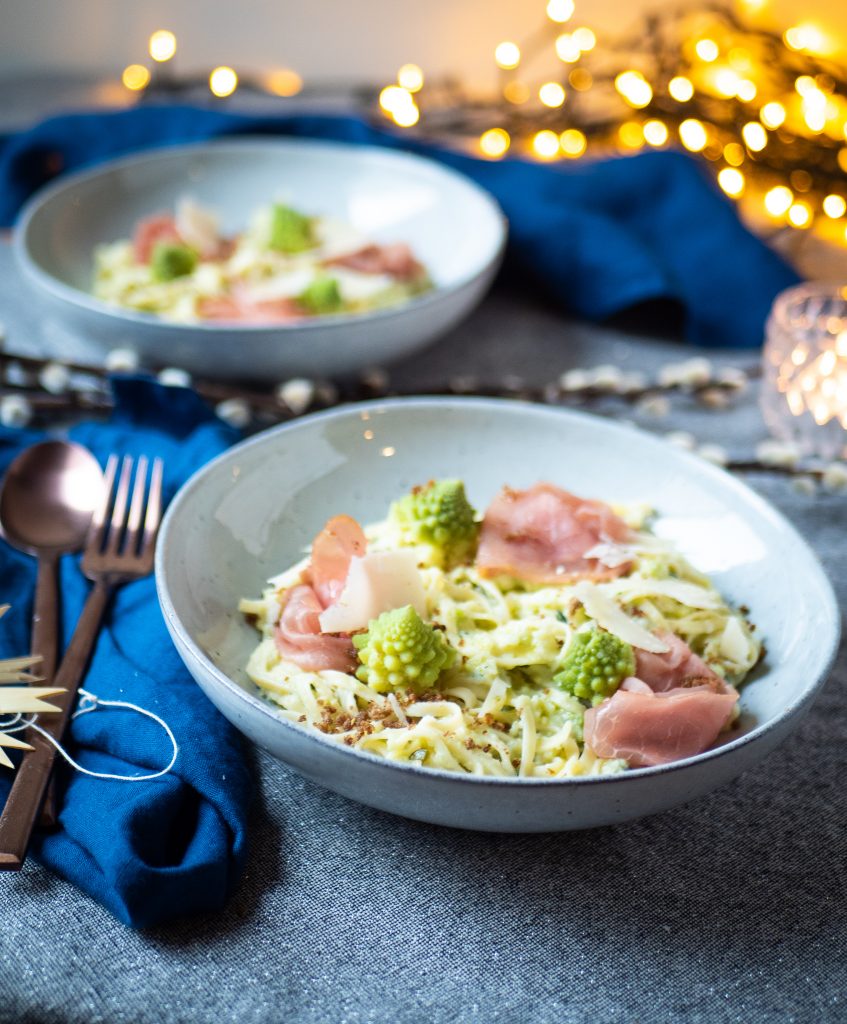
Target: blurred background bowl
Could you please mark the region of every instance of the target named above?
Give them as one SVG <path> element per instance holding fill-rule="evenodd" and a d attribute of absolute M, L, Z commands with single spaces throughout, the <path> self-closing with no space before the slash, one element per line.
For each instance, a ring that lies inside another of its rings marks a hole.
<path fill-rule="evenodd" d="M 47 305 L 80 340 L 75 357 L 100 362 L 108 351 L 120 346 L 135 349 L 144 365 L 178 366 L 206 377 L 272 379 L 295 375 L 343 375 L 409 354 L 436 339 L 466 317 L 484 295 L 500 266 L 507 227 L 497 204 L 486 192 L 462 176 L 422 158 L 388 150 L 335 143 L 253 139 L 238 139 L 165 149 L 116 161 L 62 180 L 37 194 L 24 210 L 15 233 L 15 253 L 21 267 Z M 293 324 L 270 325 L 172 324 L 154 316 L 108 305 L 90 294 L 94 249 L 100 244 L 128 237 L 139 218 L 170 209 L 185 194 L 218 212 L 224 233 L 243 231 L 253 210 L 280 196 L 308 212 L 342 219 L 376 242 L 405 241 L 430 272 L 435 289 L 403 305 L 371 313 L 320 317 Z"/>
<path fill-rule="evenodd" d="M 200 470 L 176 497 L 164 521 L 155 559 L 158 591 L 168 629 L 186 666 L 209 698 L 246 735 L 310 779 L 365 804 L 420 820 L 472 829 L 519 832 L 554 831 L 613 824 L 659 811 L 713 790 L 757 762 L 795 727 L 825 678 L 837 648 L 840 618 L 831 588 L 813 553 L 789 523 L 746 486 L 699 458 L 644 433 L 591 416 L 508 401 L 472 399 L 412 399 L 352 405 L 267 432 L 237 446 Z M 672 541 L 734 604 L 747 606 L 768 654 L 741 691 L 739 724 L 716 749 L 672 764 L 601 777 L 552 779 L 478 777 L 393 762 L 346 746 L 280 717 L 249 679 L 244 667 L 260 636 L 237 610 L 239 597 L 260 595 L 266 580 L 296 562 L 330 515 L 347 512 L 364 524 L 384 518 L 390 502 L 415 484 L 437 477 L 463 477 L 474 506 L 483 510 L 505 482 L 520 489 L 545 478 L 576 493 L 622 503 L 647 502 L 657 510 L 656 534 Z M 815 751 L 808 749 L 804 762 L 814 785 Z"/>

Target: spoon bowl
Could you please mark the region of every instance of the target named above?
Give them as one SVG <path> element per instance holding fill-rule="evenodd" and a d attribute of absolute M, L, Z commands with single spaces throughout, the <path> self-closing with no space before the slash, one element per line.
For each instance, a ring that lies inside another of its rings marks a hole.
<path fill-rule="evenodd" d="M 93 513 L 102 498 L 103 474 L 95 458 L 82 446 L 68 441 L 49 441 L 32 446 L 20 454 L 9 467 L 0 494 L 0 532 L 12 546 L 33 555 L 54 555 L 79 550 L 83 545 Z"/>

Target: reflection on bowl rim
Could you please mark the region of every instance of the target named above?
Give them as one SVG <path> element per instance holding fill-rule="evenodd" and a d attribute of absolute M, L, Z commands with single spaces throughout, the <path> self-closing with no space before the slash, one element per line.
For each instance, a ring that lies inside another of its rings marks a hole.
<path fill-rule="evenodd" d="M 254 335 L 337 325 L 341 327 L 352 322 L 385 321 L 444 299 L 466 287 L 502 260 L 508 237 L 508 222 L 495 198 L 471 179 L 452 168 L 412 153 L 385 147 L 297 137 L 272 137 L 244 135 L 164 147 L 121 157 L 63 176 L 40 189 L 25 203 L 16 222 L 13 235 L 13 251 L 19 266 L 45 290 L 83 310 L 112 318 L 119 322 L 166 327 L 174 331 L 183 330 L 215 333 L 234 330 Z M 30 253 L 27 242 L 31 223 L 46 203 L 61 191 L 127 166 L 153 162 L 164 156 L 178 156 L 206 150 L 229 148 L 235 150 L 258 148 L 341 150 L 386 158 L 423 167 L 457 181 L 477 194 L 489 207 L 500 227 L 498 243 L 482 265 L 448 285 L 434 283 L 430 290 L 407 300 L 397 306 L 362 312 L 309 317 L 296 321 L 261 324 L 253 324 L 236 321 L 212 321 L 182 322 L 169 320 L 159 315 L 112 305 L 88 292 L 66 283 L 43 268 Z"/>
<path fill-rule="evenodd" d="M 516 786 L 593 785 L 656 776 L 720 758 L 769 733 L 787 718 L 806 710 L 828 678 L 840 645 L 841 616 L 832 586 L 812 548 L 784 516 L 749 487 L 725 471 L 688 452 L 676 450 L 675 455 L 695 466 L 704 476 L 714 478 L 743 496 L 744 502 L 792 533 L 818 571 L 826 597 L 826 607 L 821 609 L 820 621 L 829 620 L 831 640 L 820 670 L 812 684 L 806 686 L 794 703 L 784 706 L 776 716 L 734 739 L 699 754 L 658 766 L 628 769 L 618 774 L 578 777 L 506 777 L 466 774 L 404 762 L 395 761 L 334 741 L 317 730 L 289 721 L 278 714 L 267 700 L 245 689 L 227 675 L 195 642 L 182 624 L 165 588 L 165 549 L 171 523 L 182 504 L 205 476 L 234 452 L 266 441 L 269 435 L 280 435 L 305 423 L 326 422 L 358 412 L 404 407 L 437 409 L 446 405 L 470 405 L 483 409 L 519 409 L 533 414 L 556 413 L 569 418 L 594 421 L 597 416 L 574 410 L 556 410 L 525 401 L 470 397 L 463 396 L 383 399 L 345 404 L 334 409 L 312 414 L 262 432 L 232 447 L 201 467 L 181 488 L 170 504 L 162 523 L 155 558 L 155 573 L 157 592 L 163 614 L 181 641 L 217 680 L 251 707 L 258 708 L 272 720 L 325 747 L 340 751 L 349 756 L 402 771 L 475 784 Z M 603 421 L 606 427 L 629 434 L 633 428 L 611 421 Z M 641 431 L 644 441 L 659 448 L 667 443 Z"/>

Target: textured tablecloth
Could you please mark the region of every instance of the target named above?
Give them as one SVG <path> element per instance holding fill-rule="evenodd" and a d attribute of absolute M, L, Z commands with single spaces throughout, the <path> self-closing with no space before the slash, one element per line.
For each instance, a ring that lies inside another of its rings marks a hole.
<path fill-rule="evenodd" d="M 414 1024 L 478 1021 L 607 1024 L 847 1021 L 847 786 L 844 781 L 847 662 L 842 652 L 833 676 L 799 730 L 760 766 L 707 799 L 639 822 L 587 832 L 540 836 L 506 836 L 466 833 L 405 821 L 358 805 L 318 788 L 260 752 L 254 758 L 262 798 L 257 801 L 248 874 L 225 913 L 139 934 L 127 930 L 81 893 L 32 863 L 19 875 L 0 876 L 0 1021 L 165 1024 L 172 1022 L 312 1022 Z M 470 371 L 490 381 L 509 371 L 541 383 L 572 366 L 608 362 L 646 370 L 693 353 L 690 348 L 569 323 L 531 297 L 495 292 L 475 315 L 435 348 L 397 368 L 397 383 L 421 386 Z M 782 478 L 758 475 L 749 482 L 792 520 L 817 549 L 845 607 L 847 601 L 847 496 L 801 496 Z M 752 393 L 730 412 L 709 412 L 680 397 L 668 418 L 631 417 L 650 430 L 686 429 L 743 457 L 764 434 Z M 7 247 L 0 245 L 0 319 L 6 324 L 9 347 L 39 349 L 38 316 L 13 269 Z"/>

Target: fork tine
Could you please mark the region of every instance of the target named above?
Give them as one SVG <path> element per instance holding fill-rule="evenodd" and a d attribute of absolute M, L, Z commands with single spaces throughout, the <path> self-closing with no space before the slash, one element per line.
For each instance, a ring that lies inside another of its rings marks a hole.
<path fill-rule="evenodd" d="M 163 461 L 157 457 L 153 462 L 146 512 L 144 532 L 142 543 L 142 553 L 150 549 L 151 545 L 155 538 L 161 518 L 162 493 Z"/>
<path fill-rule="evenodd" d="M 133 459 L 129 456 L 124 456 L 114 502 L 112 516 L 105 549 L 107 553 L 113 554 L 118 551 L 124 530 L 128 497 L 133 465 Z"/>
<path fill-rule="evenodd" d="M 102 501 L 92 516 L 92 521 L 86 545 L 89 550 L 96 551 L 101 550 L 107 515 L 110 505 L 118 463 L 118 458 L 117 454 L 110 454 L 104 472 L 104 485 Z"/>
<path fill-rule="evenodd" d="M 135 554 L 138 546 L 138 540 L 142 517 L 147 479 L 148 459 L 143 455 L 138 458 L 126 530 L 125 551 L 129 554 Z"/>

